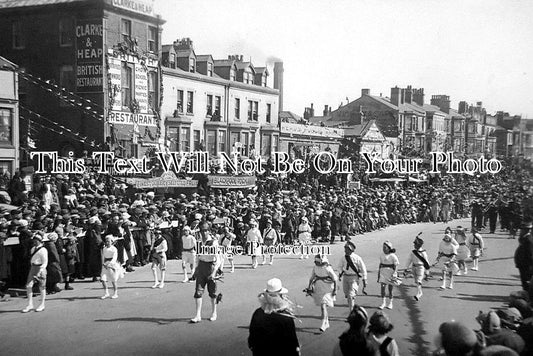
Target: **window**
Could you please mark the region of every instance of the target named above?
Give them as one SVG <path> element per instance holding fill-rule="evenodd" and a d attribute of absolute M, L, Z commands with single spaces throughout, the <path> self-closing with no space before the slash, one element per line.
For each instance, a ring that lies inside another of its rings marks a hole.
<path fill-rule="evenodd" d="M 255 142 L 256 140 L 255 135 L 256 137 L 255 132 L 251 132 L 250 135 L 250 141 L 249 143 L 250 147 L 250 151 L 253 150 L 255 150 Z"/>
<path fill-rule="evenodd" d="M 213 97 L 211 94 L 207 94 L 206 107 L 206 116 L 210 117 L 212 115 L 213 111 L 212 112 L 213 101 Z"/>
<path fill-rule="evenodd" d="M 261 85 L 264 87 L 268 86 L 267 85 L 267 77 L 265 73 L 262 77 L 262 81 Z"/>
<path fill-rule="evenodd" d="M 183 90 L 178 90 L 177 93 L 177 109 L 178 113 L 183 113 L 183 104 L 184 94 Z"/>
<path fill-rule="evenodd" d="M 213 156 L 216 155 L 216 131 L 212 130 L 208 130 L 207 133 L 207 147 L 209 154 Z"/>
<path fill-rule="evenodd" d="M 273 152 L 278 152 L 279 148 L 279 136 L 275 135 L 271 138 L 273 139 L 272 148 Z"/>
<path fill-rule="evenodd" d="M 63 18 L 65 19 L 60 19 L 59 24 L 59 45 L 62 46 L 72 46 L 74 33 L 73 34 L 74 28 L 74 23 L 72 18 Z"/>
<path fill-rule="evenodd" d="M 235 109 L 235 120 L 240 120 L 240 100 L 239 98 L 235 98 L 235 105 L 234 103 Z"/>
<path fill-rule="evenodd" d="M 262 144 L 261 155 L 264 156 L 270 156 L 271 152 L 271 135 L 269 134 L 263 134 L 262 137 Z"/>
<path fill-rule="evenodd" d="M 170 142 L 170 151 L 178 151 L 179 147 L 178 146 L 178 128 L 174 127 L 169 127 L 168 129 L 167 138 Z"/>
<path fill-rule="evenodd" d="M 75 88 L 75 76 L 73 66 L 69 65 L 65 65 L 60 67 L 59 79 L 59 83 L 60 87 L 72 92 Z M 63 107 L 69 107 L 70 105 L 63 100 L 60 100 L 60 106 Z"/>
<path fill-rule="evenodd" d="M 187 114 L 192 114 L 193 112 L 193 94 L 195 94 L 191 91 L 188 91 L 187 94 Z"/>
<path fill-rule="evenodd" d="M 193 72 L 195 72 L 195 59 L 193 58 L 189 58 L 189 72 L 195 73 Z"/>
<path fill-rule="evenodd" d="M 125 62 L 122 63 L 121 78 L 121 83 L 122 105 L 124 107 L 130 107 L 133 97 L 133 71 L 131 67 Z"/>
<path fill-rule="evenodd" d="M 21 49 L 25 48 L 26 42 L 26 38 L 23 25 L 21 21 L 17 21 L 12 23 L 12 30 L 13 38 L 12 36 L 13 44 L 13 48 L 16 49 Z"/>
<path fill-rule="evenodd" d="M 211 77 L 213 76 L 213 64 L 210 62 L 208 62 L 207 65 L 207 75 Z"/>
<path fill-rule="evenodd" d="M 248 133 L 243 133 L 243 140 L 244 138 L 242 154 L 244 156 L 248 156 L 249 154 L 249 137 Z"/>
<path fill-rule="evenodd" d="M 130 20 L 122 19 L 121 24 L 121 28 L 123 40 L 124 42 L 128 42 L 131 41 L 131 29 L 132 29 Z"/>
<path fill-rule="evenodd" d="M 252 101 L 248 101 L 248 121 L 251 121 L 253 117 L 253 103 Z"/>
<path fill-rule="evenodd" d="M 272 122 L 271 121 L 271 104 L 267 104 L 266 121 L 268 123 Z"/>
<path fill-rule="evenodd" d="M 170 60 L 169 58 L 170 67 L 175 69 L 175 61 L 176 63 L 175 57 L 175 53 L 170 53 L 170 58 L 169 56 Z"/>
<path fill-rule="evenodd" d="M 0 144 L 12 144 L 12 123 L 13 119 L 12 114 L 12 110 L 5 108 L 0 108 Z"/>
<path fill-rule="evenodd" d="M 190 150 L 190 129 L 188 128 L 181 128 L 181 134 L 180 138 L 181 150 L 183 152 L 189 152 Z"/>
<path fill-rule="evenodd" d="M 218 134 L 218 152 L 225 152 L 226 150 L 226 132 L 224 131 L 219 131 Z"/>
<path fill-rule="evenodd" d="M 230 143 L 232 151 L 235 147 L 235 144 L 239 142 L 240 142 L 240 132 L 231 132 L 230 135 Z"/>
<path fill-rule="evenodd" d="M 230 69 L 230 81 L 234 81 L 236 80 L 235 71 L 234 69 Z"/>
<path fill-rule="evenodd" d="M 67 89 L 69 91 L 73 91 L 75 86 L 75 79 L 73 66 L 69 65 L 65 65 L 60 67 L 60 76 L 59 81 L 60 87 Z"/>
<path fill-rule="evenodd" d="M 156 109 L 156 94 L 157 76 L 156 78 L 157 73 L 153 71 L 149 71 L 151 72 L 148 72 L 148 107 L 154 110 Z"/>
<path fill-rule="evenodd" d="M 148 29 L 148 51 L 154 53 L 158 52 L 157 51 L 157 41 L 158 31 L 156 27 L 149 26 Z"/>
<path fill-rule="evenodd" d="M 201 144 L 200 137 L 200 131 L 198 130 L 194 130 L 193 132 L 194 148 L 195 152 L 196 150 L 200 150 L 200 142 Z"/>
<path fill-rule="evenodd" d="M 221 109 L 220 107 L 221 105 L 221 97 L 219 96 L 215 96 L 214 111 L 214 115 L 220 118 L 221 114 L 220 116 Z"/>
<path fill-rule="evenodd" d="M 11 177 L 13 172 L 12 173 L 12 169 L 13 161 L 0 161 L 0 176 L 2 176 L 3 177 L 7 172 L 9 177 Z M 9 183 L 9 179 L 4 179 L 6 180 L 0 180 L 0 189 L 2 189 L 7 190 L 8 188 Z"/>
<path fill-rule="evenodd" d="M 253 119 L 254 121 L 258 121 L 258 102 L 256 101 L 254 102 L 253 103 Z"/>

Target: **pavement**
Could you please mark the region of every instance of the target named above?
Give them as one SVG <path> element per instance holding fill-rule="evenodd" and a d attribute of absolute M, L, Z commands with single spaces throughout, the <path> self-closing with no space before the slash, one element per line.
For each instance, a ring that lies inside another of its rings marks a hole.
<path fill-rule="evenodd" d="M 219 306 L 217 321 L 210 322 L 210 301 L 204 296 L 203 320 L 197 324 L 189 324 L 189 319 L 194 316 L 194 283 L 182 283 L 183 277 L 180 260 L 169 260 L 166 285 L 164 289 L 151 289 L 153 278 L 149 266 L 140 267 L 119 281 L 119 299 L 100 300 L 103 291 L 100 282 L 79 281 L 71 285 L 76 289 L 48 296 L 45 312 L 20 313 L 27 303 L 25 298 L 19 297 L 0 303 L 1 355 L 85 355 L 89 354 L 112 355 L 252 355 L 247 346 L 248 328 L 252 313 L 258 307 L 257 296 L 264 288 L 268 279 L 278 276 L 289 291 L 289 297 L 298 305 L 296 327 L 303 355 L 330 355 L 338 337 L 347 327 L 345 320 L 349 311 L 343 295 L 339 293 L 336 306 L 329 309 L 331 327 L 324 333 L 320 332 L 320 309 L 302 291 L 307 285 L 314 259 L 300 260 L 298 256 L 276 256 L 273 266 L 265 265 L 252 270 L 249 256 L 237 256 L 235 273 L 230 274 L 227 266 L 223 283 L 218 284 L 224 299 Z M 424 285 L 424 295 L 418 303 L 412 298 L 416 292 L 412 279 L 405 279 L 403 285 L 395 289 L 394 310 L 385 310 L 395 327 L 390 334 L 398 343 L 401 355 L 427 355 L 435 349 L 433 341 L 442 322 L 453 319 L 464 322 L 468 327 L 479 328 L 474 318 L 479 312 L 501 307 L 511 292 L 520 290 L 518 272 L 514 266 L 513 257 L 518 241 L 507 238 L 507 233 L 483 234 L 487 249 L 481 260 L 479 272 L 469 271 L 468 275 L 456 277 L 455 289 L 441 291 L 437 274 Z M 439 244 L 446 226 L 470 226 L 469 220 L 456 220 L 448 224 L 427 223 L 398 225 L 356 237 L 357 253 L 363 258 L 369 271 L 367 295 L 358 296 L 356 302 L 372 314 L 381 303 L 377 273 L 383 242 L 388 239 L 394 243 L 402 268 L 412 248 L 412 242 L 417 233 L 421 232 L 431 262 L 435 260 Z M 343 255 L 343 244 L 339 242 L 331 246 L 330 261 L 335 268 Z"/>

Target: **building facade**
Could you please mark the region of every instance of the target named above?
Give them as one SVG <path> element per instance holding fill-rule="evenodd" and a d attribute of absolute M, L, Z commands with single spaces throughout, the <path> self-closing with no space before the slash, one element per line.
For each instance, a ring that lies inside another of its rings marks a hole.
<path fill-rule="evenodd" d="M 159 62 L 161 26 L 164 22 L 158 15 L 154 14 L 152 4 L 141 0 L 59 0 L 52 2 L 42 0 L 16 1 L 0 3 L 0 29 L 5 35 L 0 38 L 0 51 L 9 59 L 18 63 L 23 72 L 20 89 L 21 111 L 28 119 L 22 123 L 27 126 L 29 120 L 33 120 L 34 124 L 44 126 L 42 133 L 33 137 L 38 150 L 58 150 L 65 154 L 70 151 L 113 149 L 120 156 L 139 156 L 158 143 L 160 77 Z"/>
<path fill-rule="evenodd" d="M 13 173 L 19 169 L 20 160 L 19 159 L 19 116 L 18 93 L 18 81 L 17 66 L 3 57 L 0 57 L 0 86 L 0 178 L 12 177 Z"/>
<path fill-rule="evenodd" d="M 162 118 L 161 129 L 164 134 L 166 148 L 172 151 L 191 151 L 200 150 L 209 152 L 212 157 L 222 152 L 230 153 L 237 150 L 245 157 L 260 156 L 266 158 L 279 149 L 279 91 L 268 87 L 268 69 L 264 67 L 255 68 L 252 63 L 243 61 L 242 56 L 232 55 L 223 60 L 216 60 L 210 55 L 196 55 L 192 42 L 188 37 L 162 47 L 162 69 L 164 90 L 161 111 Z"/>

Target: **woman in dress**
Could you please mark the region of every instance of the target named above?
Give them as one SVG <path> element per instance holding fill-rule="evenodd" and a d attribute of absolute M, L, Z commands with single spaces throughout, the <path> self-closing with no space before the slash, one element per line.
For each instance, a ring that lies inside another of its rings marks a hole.
<path fill-rule="evenodd" d="M 467 273 L 466 259 L 470 258 L 470 251 L 467 245 L 467 241 L 468 239 L 465 232 L 465 229 L 460 226 L 458 226 L 455 233 L 455 238 L 459 245 L 457 253 L 457 261 L 459 269 L 456 275 L 466 275 Z"/>
<path fill-rule="evenodd" d="M 165 275 L 166 271 L 167 259 L 166 253 L 168 250 L 168 243 L 162 234 L 162 232 L 159 228 L 154 231 L 155 236 L 152 249 L 151 250 L 151 257 L 152 263 L 151 268 L 153 273 L 154 279 L 154 284 L 152 287 L 152 289 L 159 287 L 160 289 L 164 288 L 165 282 Z M 159 283 L 157 270 L 160 269 L 160 274 L 161 278 Z"/>
<path fill-rule="evenodd" d="M 472 271 L 478 271 L 479 265 L 479 257 L 482 255 L 484 247 L 484 242 L 482 237 L 476 228 L 472 228 L 472 235 L 469 240 L 470 251 L 473 263 Z"/>
<path fill-rule="evenodd" d="M 322 324 L 320 328 L 320 331 L 324 332 L 329 326 L 327 307 L 334 307 L 334 303 L 336 294 L 338 278 L 325 255 L 315 255 L 315 264 L 309 282 L 308 291 L 312 291 L 312 294 L 315 304 L 321 308 Z"/>
<path fill-rule="evenodd" d="M 101 257 L 102 255 L 102 266 L 101 281 L 104 288 L 105 292 L 101 299 L 105 299 L 109 297 L 108 284 L 108 280 L 112 283 L 114 291 L 114 295 L 110 297 L 114 299 L 118 298 L 118 291 L 117 282 L 120 277 L 123 276 L 122 268 L 117 261 L 118 255 L 117 248 L 113 244 L 114 239 L 112 235 L 107 235 L 105 238 L 105 244 L 102 250 Z"/>
<path fill-rule="evenodd" d="M 305 246 L 309 244 L 311 237 L 311 232 L 312 230 L 308 222 L 308 221 L 307 217 L 303 216 L 301 219 L 301 223 L 298 227 L 298 238 L 301 245 L 302 251 L 302 255 L 301 253 L 300 259 L 306 258 L 307 259 L 309 258 L 308 254 L 304 253 Z"/>
<path fill-rule="evenodd" d="M 399 259 L 395 253 L 396 251 L 393 247 L 391 242 L 387 240 L 383 245 L 383 253 L 380 257 L 380 262 L 378 274 L 378 281 L 381 285 L 381 291 L 382 303 L 378 309 L 382 309 L 386 307 L 389 309 L 393 309 L 393 288 L 395 285 L 399 285 L 399 280 L 397 275 L 397 271 L 399 263 Z M 388 288 L 389 302 L 387 303 L 385 294 L 387 286 Z"/>
<path fill-rule="evenodd" d="M 248 254 L 252 256 L 252 267 L 253 269 L 257 268 L 258 264 L 257 257 L 262 255 L 261 251 L 261 247 L 263 240 L 260 230 L 258 228 L 258 224 L 256 220 L 250 220 L 250 228 L 246 234 L 246 238 L 248 250 Z"/>

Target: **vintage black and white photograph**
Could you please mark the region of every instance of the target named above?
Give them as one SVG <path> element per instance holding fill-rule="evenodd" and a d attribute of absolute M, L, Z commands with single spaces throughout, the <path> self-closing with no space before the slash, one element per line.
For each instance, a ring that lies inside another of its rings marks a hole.
<path fill-rule="evenodd" d="M 533 355 L 533 2 L 525 0 L 47 0 L 0 0 L 0 355 L 362 356 L 444 356 Z"/>

